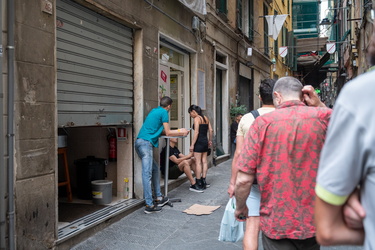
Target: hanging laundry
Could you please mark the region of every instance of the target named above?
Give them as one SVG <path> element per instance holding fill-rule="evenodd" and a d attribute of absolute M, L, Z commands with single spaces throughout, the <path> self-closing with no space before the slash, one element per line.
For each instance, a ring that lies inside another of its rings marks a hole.
<path fill-rule="evenodd" d="M 268 36 L 272 37 L 276 41 L 286 18 L 289 15 L 285 14 L 282 14 L 284 15 L 269 15 L 264 17 L 266 18 L 268 25 Z"/>

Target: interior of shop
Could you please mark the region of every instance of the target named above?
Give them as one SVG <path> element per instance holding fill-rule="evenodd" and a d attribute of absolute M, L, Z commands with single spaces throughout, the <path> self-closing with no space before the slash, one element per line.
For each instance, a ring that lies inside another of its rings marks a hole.
<path fill-rule="evenodd" d="M 59 229 L 83 217 L 112 205 L 122 200 L 133 199 L 133 175 L 132 126 L 109 126 L 107 127 L 81 127 L 59 128 L 58 133 L 58 214 Z"/>

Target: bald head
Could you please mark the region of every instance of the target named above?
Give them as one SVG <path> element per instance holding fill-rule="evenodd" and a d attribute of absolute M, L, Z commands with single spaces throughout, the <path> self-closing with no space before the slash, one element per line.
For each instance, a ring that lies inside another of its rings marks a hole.
<path fill-rule="evenodd" d="M 276 81 L 274 88 L 273 89 L 274 105 L 277 106 L 286 101 L 294 100 L 298 100 L 302 101 L 303 99 L 302 90 L 303 86 L 301 82 L 297 79 L 293 77 L 283 77 Z"/>

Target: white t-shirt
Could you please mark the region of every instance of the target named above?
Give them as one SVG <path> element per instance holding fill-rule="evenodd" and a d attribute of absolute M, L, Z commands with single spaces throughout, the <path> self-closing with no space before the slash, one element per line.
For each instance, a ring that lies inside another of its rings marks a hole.
<path fill-rule="evenodd" d="M 241 136 L 245 137 L 245 136 L 249 129 L 251 125 L 254 121 L 255 119 L 252 113 L 247 113 L 242 117 L 238 126 L 238 128 L 236 136 Z M 260 115 L 261 115 L 274 111 L 275 108 L 267 107 L 262 107 L 258 109 L 257 109 Z"/>

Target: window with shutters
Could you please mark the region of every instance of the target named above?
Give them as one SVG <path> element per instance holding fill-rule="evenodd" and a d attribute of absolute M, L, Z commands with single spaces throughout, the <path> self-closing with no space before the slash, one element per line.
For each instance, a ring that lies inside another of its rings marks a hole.
<path fill-rule="evenodd" d="M 243 11 L 242 0 L 237 0 L 237 12 L 236 10 L 237 16 L 236 14 L 237 22 L 237 28 L 243 32 L 243 24 L 242 26 L 243 18 Z"/>
<path fill-rule="evenodd" d="M 227 13 L 227 0 L 216 0 L 216 9 L 217 13 L 220 13 L 225 15 L 226 17 Z"/>
<path fill-rule="evenodd" d="M 283 26 L 282 29 L 282 42 L 281 46 L 288 46 L 287 41 L 287 30 L 285 26 Z M 283 59 L 282 57 L 283 63 L 286 63 L 286 58 L 288 57 L 284 57 Z M 289 51 L 288 52 L 289 54 Z"/>
<path fill-rule="evenodd" d="M 251 41 L 253 40 L 254 32 L 254 15 L 253 0 L 237 0 L 237 28 L 242 31 L 242 33 Z"/>
<path fill-rule="evenodd" d="M 278 54 L 278 49 L 279 47 L 278 43 L 278 39 L 274 40 L 274 55 L 277 62 Z M 279 14 L 278 13 L 275 9 L 274 14 L 275 16 Z"/>
<path fill-rule="evenodd" d="M 263 18 L 264 34 L 264 54 L 267 56 L 269 56 L 269 45 L 268 30 L 268 26 L 266 18 Z M 266 4 L 263 4 L 263 14 L 264 16 L 268 15 L 268 8 Z"/>
<path fill-rule="evenodd" d="M 288 52 L 286 62 L 287 66 L 293 71 L 296 71 L 297 69 L 296 56 L 296 50 L 295 46 L 296 42 L 295 43 L 296 38 L 294 37 L 294 33 L 295 32 L 291 31 L 287 33 L 288 39 L 287 40 L 288 48 Z"/>
<path fill-rule="evenodd" d="M 249 5 L 248 12 L 248 38 L 251 40 L 253 40 L 254 34 L 254 1 L 252 0 L 248 0 L 248 7 Z"/>

